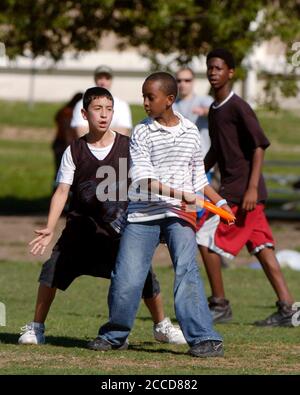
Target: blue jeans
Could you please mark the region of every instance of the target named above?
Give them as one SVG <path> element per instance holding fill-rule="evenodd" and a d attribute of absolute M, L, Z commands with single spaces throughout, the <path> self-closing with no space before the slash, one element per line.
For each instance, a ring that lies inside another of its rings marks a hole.
<path fill-rule="evenodd" d="M 204 340 L 222 340 L 219 334 L 213 330 L 211 317 L 199 272 L 196 257 L 197 247 L 194 230 L 184 221 L 178 218 L 169 218 L 150 222 L 136 223 L 128 223 L 122 237 L 116 262 L 115 268 L 112 274 L 108 298 L 109 308 L 109 321 L 99 329 L 99 336 L 115 345 L 121 345 L 126 341 L 134 322 L 141 298 L 144 284 L 159 239 L 160 231 L 163 232 L 171 257 L 175 271 L 174 292 L 174 300 L 176 317 L 190 347 Z"/>

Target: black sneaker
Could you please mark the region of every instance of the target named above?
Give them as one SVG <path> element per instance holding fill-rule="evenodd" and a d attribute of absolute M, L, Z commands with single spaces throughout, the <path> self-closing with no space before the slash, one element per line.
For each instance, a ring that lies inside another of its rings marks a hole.
<path fill-rule="evenodd" d="M 128 349 L 128 343 L 127 341 L 121 345 L 114 345 L 110 343 L 106 340 L 102 338 L 98 337 L 97 338 L 89 342 L 88 341 L 87 347 L 88 349 L 97 351 L 101 351 L 120 350 L 124 350 Z"/>
<path fill-rule="evenodd" d="M 221 298 L 210 296 L 208 299 L 209 308 L 213 318 L 213 323 L 225 323 L 231 320 L 232 320 L 232 312 L 229 300 Z"/>
<path fill-rule="evenodd" d="M 292 322 L 292 318 L 296 311 L 292 309 L 292 305 L 282 301 L 278 301 L 277 300 L 276 305 L 278 309 L 277 311 L 266 318 L 267 319 L 256 321 L 255 320 L 254 325 L 262 327 L 290 327 L 294 326 Z"/>
<path fill-rule="evenodd" d="M 208 340 L 199 343 L 191 347 L 188 353 L 193 356 L 202 358 L 209 357 L 220 357 L 224 355 L 223 345 L 223 341 Z"/>

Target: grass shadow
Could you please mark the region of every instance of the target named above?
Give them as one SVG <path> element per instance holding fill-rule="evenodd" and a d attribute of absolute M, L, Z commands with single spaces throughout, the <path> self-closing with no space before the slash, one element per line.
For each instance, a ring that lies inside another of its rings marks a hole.
<path fill-rule="evenodd" d="M 85 340 L 71 337 L 59 336 L 47 336 L 46 340 L 46 344 L 49 345 L 70 348 L 86 348 L 86 347 L 88 340 Z M 17 345 L 18 343 L 19 334 L 5 333 L 0 333 L 0 344 L 10 344 Z"/>
<path fill-rule="evenodd" d="M 47 336 L 46 341 L 46 345 L 68 348 L 78 348 L 87 349 L 88 340 L 81 339 L 77 338 L 62 336 Z M 178 351 L 172 349 L 166 348 L 169 346 L 165 344 L 165 348 L 160 347 L 158 348 L 150 348 L 158 345 L 158 342 L 143 342 L 140 344 L 129 344 L 129 350 L 140 352 L 144 352 L 152 354 L 156 354 L 169 353 L 176 355 L 186 355 L 186 352 Z M 0 333 L 0 344 L 18 345 L 19 334 L 5 333 Z"/>
<path fill-rule="evenodd" d="M 44 214 L 48 212 L 51 197 L 49 196 L 33 199 L 25 199 L 19 198 L 12 196 L 8 196 L 0 198 L 0 215 L 33 215 Z"/>
<path fill-rule="evenodd" d="M 140 352 L 144 352 L 152 354 L 164 354 L 183 355 L 187 355 L 187 350 L 183 352 L 184 351 L 177 351 L 173 349 L 169 348 L 147 348 L 147 346 L 152 347 L 158 343 L 150 342 L 144 342 L 141 344 L 130 344 L 128 348 L 130 350 Z M 171 346 L 175 346 L 173 345 L 168 345 Z M 167 344 L 166 347 L 168 346 Z"/>
<path fill-rule="evenodd" d="M 5 333 L 6 332 L 2 333 L 0 331 L 0 344 L 18 344 L 18 339 L 20 335 L 19 334 Z"/>

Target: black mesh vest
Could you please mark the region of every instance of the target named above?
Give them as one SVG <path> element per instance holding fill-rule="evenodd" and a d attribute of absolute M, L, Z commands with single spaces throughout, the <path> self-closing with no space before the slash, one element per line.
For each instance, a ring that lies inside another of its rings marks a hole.
<path fill-rule="evenodd" d="M 129 183 L 128 173 L 129 167 L 129 137 L 116 133 L 115 141 L 111 150 L 107 156 L 102 160 L 98 160 L 91 152 L 88 147 L 85 136 L 72 142 L 70 146 L 73 160 L 76 167 L 73 183 L 71 189 L 71 195 L 70 208 L 68 214 L 67 219 L 71 219 L 80 216 L 90 217 L 93 221 L 96 228 L 96 232 L 115 237 L 119 237 L 118 231 L 120 224 L 124 220 L 128 204 L 127 199 L 127 194 Z"/>

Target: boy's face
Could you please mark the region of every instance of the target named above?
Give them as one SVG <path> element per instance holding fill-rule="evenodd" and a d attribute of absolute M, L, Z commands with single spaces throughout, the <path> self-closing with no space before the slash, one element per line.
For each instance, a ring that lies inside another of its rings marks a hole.
<path fill-rule="evenodd" d="M 175 99 L 173 95 L 168 95 L 162 90 L 160 81 L 153 81 L 149 80 L 151 81 L 146 81 L 143 85 L 142 91 L 144 100 L 144 108 L 146 112 L 149 116 L 153 118 L 157 118 L 161 116 L 166 110 L 170 108 L 174 100 Z"/>
<path fill-rule="evenodd" d="M 224 61 L 223 59 L 219 58 L 210 58 L 207 63 L 207 77 L 211 85 L 214 90 L 217 90 L 229 83 L 232 78 L 234 74 L 234 69 L 230 69 Z"/>
<path fill-rule="evenodd" d="M 113 113 L 113 104 L 111 100 L 106 97 L 98 97 L 93 99 L 89 105 L 87 110 L 81 109 L 83 118 L 87 120 L 89 124 L 89 129 L 97 132 L 97 131 L 102 133 L 106 132 L 109 128 L 112 119 Z"/>

